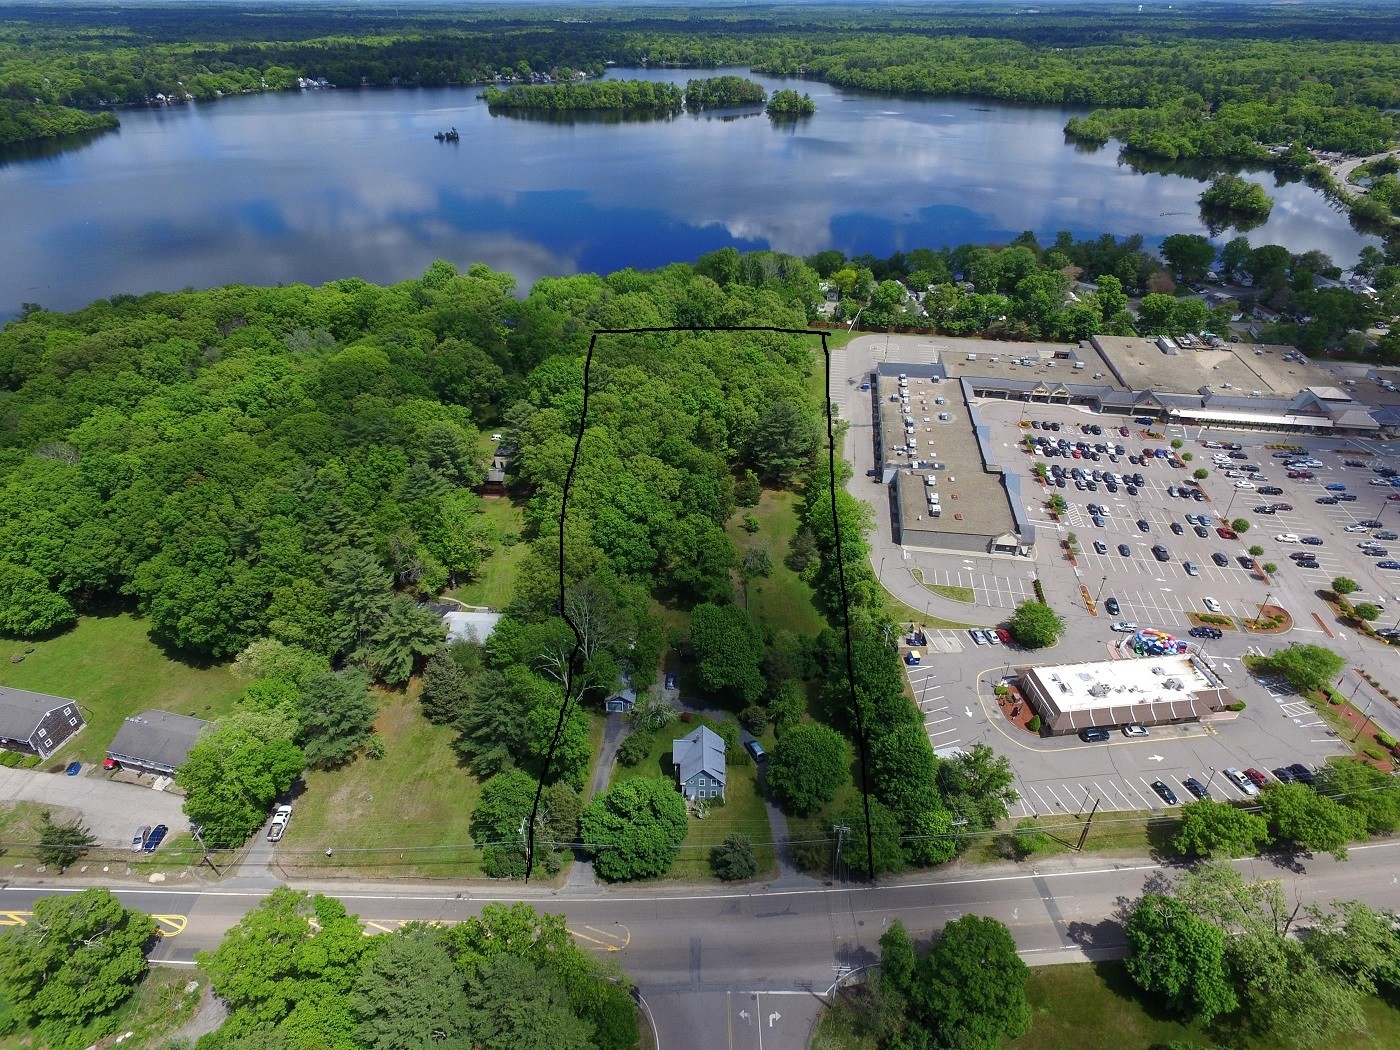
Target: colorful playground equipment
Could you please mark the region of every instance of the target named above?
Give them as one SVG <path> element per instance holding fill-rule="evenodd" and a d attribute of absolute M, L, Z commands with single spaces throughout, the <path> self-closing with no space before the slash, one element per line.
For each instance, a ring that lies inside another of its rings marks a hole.
<path fill-rule="evenodd" d="M 1185 654 L 1189 649 L 1188 643 L 1179 640 L 1169 633 L 1153 628 L 1141 628 L 1133 635 L 1129 643 L 1134 653 L 1140 656 L 1151 655 L 1176 655 Z"/>

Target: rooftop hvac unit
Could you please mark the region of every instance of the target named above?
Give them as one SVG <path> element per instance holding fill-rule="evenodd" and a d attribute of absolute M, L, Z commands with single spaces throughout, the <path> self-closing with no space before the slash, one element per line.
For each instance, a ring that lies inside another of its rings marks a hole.
<path fill-rule="evenodd" d="M 1174 690 L 1183 690 L 1183 684 L 1180 679 L 1174 678 L 1168 678 L 1163 684 L 1164 688 Z"/>
<path fill-rule="evenodd" d="M 1101 698 L 1109 694 L 1111 691 L 1110 687 L 1103 683 L 1097 683 L 1088 689 L 1089 695 L 1097 698 Z"/>

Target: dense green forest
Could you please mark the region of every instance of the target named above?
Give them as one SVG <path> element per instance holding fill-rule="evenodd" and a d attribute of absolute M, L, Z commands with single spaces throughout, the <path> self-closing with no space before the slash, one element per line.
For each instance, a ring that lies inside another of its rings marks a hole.
<path fill-rule="evenodd" d="M 486 88 L 483 96 L 492 111 L 530 110 L 552 112 L 569 112 L 602 110 L 615 111 L 676 112 L 681 108 L 686 94 L 674 84 L 639 80 L 604 80 L 566 84 L 516 85 L 503 88 L 492 86 Z"/>
<path fill-rule="evenodd" d="M 709 109 L 762 105 L 768 97 L 764 88 L 755 82 L 736 75 L 688 80 L 685 90 L 685 104 L 687 109 L 698 112 Z"/>

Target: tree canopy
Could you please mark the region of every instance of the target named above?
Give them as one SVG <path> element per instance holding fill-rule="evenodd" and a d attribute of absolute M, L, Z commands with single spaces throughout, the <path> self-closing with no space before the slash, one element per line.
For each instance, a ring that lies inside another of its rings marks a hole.
<path fill-rule="evenodd" d="M 687 831 L 688 821 L 685 802 L 675 785 L 668 781 L 649 777 L 638 777 L 617 783 L 605 793 L 594 797 L 584 808 L 580 818 L 581 832 L 585 843 L 594 854 L 594 867 L 600 876 L 611 881 L 622 881 L 660 876 L 668 870 Z"/>
<path fill-rule="evenodd" d="M 766 772 L 767 783 L 786 809 L 798 816 L 808 816 L 826 805 L 835 795 L 838 789 L 849 782 L 851 754 L 849 746 L 839 733 L 821 724 L 806 723 L 793 726 L 784 733 L 771 753 Z"/>
<path fill-rule="evenodd" d="M 1008 623 L 1008 629 L 1018 644 L 1031 649 L 1048 647 L 1056 642 L 1064 629 L 1063 621 L 1050 606 L 1042 602 L 1031 600 L 1018 605 Z"/>
<path fill-rule="evenodd" d="M 129 997 L 148 967 L 145 952 L 155 933 L 155 921 L 140 911 L 125 908 L 108 889 L 94 888 L 36 900 L 31 919 L 0 934 L 0 995 L 21 1025 L 35 1032 L 48 1044 L 58 1047 L 82 1046 L 111 1029 L 100 1021 Z"/>

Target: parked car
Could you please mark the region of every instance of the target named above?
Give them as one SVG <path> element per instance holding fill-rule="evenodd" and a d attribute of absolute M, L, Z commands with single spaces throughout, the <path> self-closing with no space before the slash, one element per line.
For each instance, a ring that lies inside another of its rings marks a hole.
<path fill-rule="evenodd" d="M 1300 763 L 1292 763 L 1287 768 L 1293 774 L 1295 781 L 1309 785 L 1313 785 L 1315 778 L 1313 771 L 1308 767 Z"/>
<path fill-rule="evenodd" d="M 1207 610 L 1213 613 L 1219 613 L 1221 609 L 1220 603 L 1213 597 L 1207 596 L 1202 598 L 1202 603 Z"/>
<path fill-rule="evenodd" d="M 1116 621 L 1111 626 L 1111 630 L 1118 633 L 1132 633 L 1138 630 L 1138 626 L 1135 622 L 1127 621 Z"/>
<path fill-rule="evenodd" d="M 142 852 L 146 838 L 150 831 L 150 826 L 146 825 L 142 825 L 136 830 L 131 843 L 131 852 L 138 853 Z"/>
<path fill-rule="evenodd" d="M 1003 645 L 1010 645 L 1012 641 L 1010 633 L 1006 628 L 995 628 L 994 630 L 997 637 Z"/>
<path fill-rule="evenodd" d="M 1179 536 L 1184 535 L 1184 528 L 1179 522 L 1171 522 L 1169 527 L 1173 534 Z"/>
<path fill-rule="evenodd" d="M 1125 543 L 1120 543 L 1117 548 L 1119 555 L 1123 557 L 1131 557 L 1131 548 Z"/>
<path fill-rule="evenodd" d="M 1281 783 L 1292 783 L 1297 779 L 1287 767 L 1279 767 L 1272 770 L 1274 777 Z"/>
<path fill-rule="evenodd" d="M 1227 556 L 1222 553 L 1216 552 L 1211 555 L 1212 560 L 1217 566 L 1224 567 L 1228 566 L 1229 560 Z"/>
<path fill-rule="evenodd" d="M 1268 780 L 1266 775 L 1257 769 L 1252 767 L 1244 769 L 1244 775 L 1257 787 L 1262 788 L 1268 784 Z"/>
<path fill-rule="evenodd" d="M 1240 567 L 1252 570 L 1254 566 L 1254 561 L 1253 557 L 1247 554 L 1241 554 L 1235 558 Z"/>
<path fill-rule="evenodd" d="M 1169 560 L 1171 556 L 1169 550 L 1161 544 L 1157 544 L 1151 548 L 1153 555 L 1160 562 L 1165 562 Z"/>
<path fill-rule="evenodd" d="M 283 804 L 276 807 L 267 835 L 268 841 L 276 842 L 283 836 L 292 813 L 292 806 Z"/>
<path fill-rule="evenodd" d="M 1293 505 L 1286 503 L 1275 503 L 1272 505 L 1274 512 L 1287 512 L 1293 510 Z"/>
<path fill-rule="evenodd" d="M 1237 538 L 1237 534 L 1230 528 L 1223 526 L 1218 526 L 1216 529 L 1216 533 L 1220 538 L 1229 540 Z"/>
<path fill-rule="evenodd" d="M 1246 480 L 1236 481 L 1234 487 L 1240 490 L 1254 490 L 1258 487 L 1253 482 Z"/>
<path fill-rule="evenodd" d="M 1250 797 L 1257 796 L 1258 788 L 1245 774 L 1235 767 L 1227 767 L 1223 771 L 1225 777 L 1232 783 L 1245 795 Z"/>
<path fill-rule="evenodd" d="M 1299 543 L 1300 537 L 1293 533 L 1280 533 L 1275 536 L 1275 541 L 1281 543 Z"/>
<path fill-rule="evenodd" d="M 1183 781 L 1183 785 L 1189 791 L 1198 799 L 1209 799 L 1211 796 L 1207 787 L 1194 777 L 1190 777 Z"/>
<path fill-rule="evenodd" d="M 1323 545 L 1323 538 L 1315 536 L 1306 536 L 1301 538 L 1300 542 L 1305 545 L 1314 546 L 1319 546 Z"/>
<path fill-rule="evenodd" d="M 1105 610 L 1109 615 L 1116 616 L 1120 614 L 1121 608 L 1119 603 L 1116 597 L 1109 597 L 1105 602 Z"/>
<path fill-rule="evenodd" d="M 1104 742 L 1108 740 L 1110 735 L 1107 729 L 1100 727 L 1091 727 L 1083 730 L 1079 734 L 1081 739 L 1085 742 Z"/>
<path fill-rule="evenodd" d="M 1188 576 L 1195 577 L 1199 576 L 1199 569 L 1194 563 L 1188 560 L 1183 563 L 1183 567 Z"/>
<path fill-rule="evenodd" d="M 1150 735 L 1148 729 L 1144 726 L 1138 723 L 1129 723 L 1121 726 L 1121 732 L 1125 737 L 1134 738 L 1148 737 Z"/>
<path fill-rule="evenodd" d="M 143 845 L 143 852 L 150 855 L 162 842 L 168 831 L 167 825 L 162 824 L 158 824 L 149 833 L 146 838 Z"/>
<path fill-rule="evenodd" d="M 1333 492 L 1345 492 L 1347 489 L 1346 485 L 1339 483 L 1331 483 L 1324 486 L 1325 490 Z"/>
<path fill-rule="evenodd" d="M 1388 559 L 1377 563 L 1378 568 L 1389 570 L 1393 570 L 1400 569 L 1400 562 L 1392 559 Z"/>
<path fill-rule="evenodd" d="M 1107 546 L 1103 541 L 1095 540 L 1093 544 L 1096 553 L 1102 555 L 1107 553 Z"/>
<path fill-rule="evenodd" d="M 759 741 L 750 739 L 743 744 L 745 748 L 755 762 L 763 762 L 766 758 L 766 753 Z"/>
<path fill-rule="evenodd" d="M 1163 801 L 1169 805 L 1178 805 L 1178 799 L 1171 788 L 1160 779 L 1155 781 L 1151 785 L 1152 789 L 1161 797 Z"/>
<path fill-rule="evenodd" d="M 981 629 L 970 629 L 968 632 L 975 644 L 980 645 L 986 644 L 986 639 Z"/>
<path fill-rule="evenodd" d="M 1335 496 L 1328 496 L 1326 497 L 1319 497 L 1315 499 L 1315 503 L 1321 505 L 1337 505 L 1339 501 Z"/>

